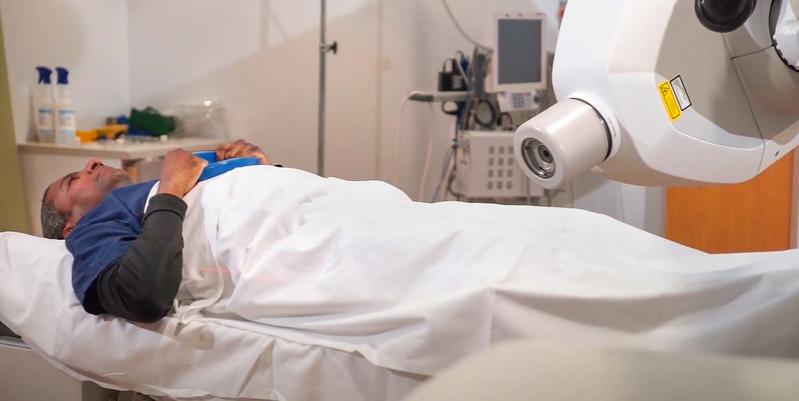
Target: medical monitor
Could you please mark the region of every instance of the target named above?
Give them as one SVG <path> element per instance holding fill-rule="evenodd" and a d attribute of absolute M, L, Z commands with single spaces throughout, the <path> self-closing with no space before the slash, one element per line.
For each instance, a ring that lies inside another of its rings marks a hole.
<path fill-rule="evenodd" d="M 494 52 L 492 56 L 492 83 L 494 92 L 533 92 L 540 89 L 545 89 L 547 85 L 546 56 L 544 49 L 544 15 L 537 13 L 499 13 L 494 16 L 494 22 L 492 26 Z"/>

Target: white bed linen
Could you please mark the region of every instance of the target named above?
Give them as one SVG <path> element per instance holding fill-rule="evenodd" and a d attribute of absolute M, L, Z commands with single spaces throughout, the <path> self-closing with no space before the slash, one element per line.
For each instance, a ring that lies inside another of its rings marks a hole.
<path fill-rule="evenodd" d="M 105 387 L 138 391 L 146 394 L 184 399 L 335 400 L 398 400 L 426 378 L 375 367 L 359 355 L 299 343 L 254 332 L 245 328 L 250 323 L 201 318 L 175 329 L 174 317 L 155 325 L 134 325 L 118 319 L 90 316 L 83 311 L 72 291 L 70 283 L 72 258 L 62 241 L 44 239 L 17 233 L 0 233 L 0 319 L 22 336 L 29 345 L 61 370 L 80 380 L 91 380 Z"/>
<path fill-rule="evenodd" d="M 254 397 L 288 399 L 396 399 L 431 374 L 497 342 L 520 338 L 651 349 L 789 357 L 799 357 L 799 254 L 795 252 L 733 255 L 708 255 L 653 236 L 603 216 L 578 210 L 451 203 L 432 205 L 411 202 L 403 193 L 386 184 L 325 179 L 296 170 L 261 166 L 240 169 L 201 184 L 186 198 L 189 208 L 184 226 L 184 277 L 174 315 L 159 326 L 135 326 L 116 319 L 89 317 L 80 310 L 69 286 L 69 258 L 62 243 L 13 234 L 0 236 L 0 318 L 63 368 L 106 384 L 181 397 Z"/>
<path fill-rule="evenodd" d="M 377 366 L 430 376 L 460 359 L 502 341 L 523 338 L 655 349 L 789 357 L 799 357 L 799 251 L 742 255 L 709 255 L 654 236 L 602 215 L 578 210 L 449 202 L 434 205 L 413 202 L 397 189 L 382 182 L 349 182 L 294 170 L 260 166 L 238 170 L 199 188 L 190 204 L 204 211 L 190 213 L 186 224 L 204 228 L 187 230 L 187 242 L 202 244 L 193 255 L 207 254 L 206 260 L 191 262 L 222 273 L 216 278 L 191 280 L 218 301 L 215 306 L 261 325 L 252 327 L 262 333 L 348 352 L 358 352 Z"/>

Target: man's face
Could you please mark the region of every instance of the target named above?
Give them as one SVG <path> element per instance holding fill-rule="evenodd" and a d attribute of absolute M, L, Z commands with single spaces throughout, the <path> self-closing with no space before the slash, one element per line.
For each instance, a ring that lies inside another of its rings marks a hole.
<path fill-rule="evenodd" d="M 104 165 L 96 159 L 90 159 L 82 170 L 68 174 L 52 183 L 47 190 L 47 200 L 52 202 L 58 212 L 68 215 L 64 236 L 68 235 L 80 219 L 101 202 L 104 197 L 113 190 L 131 183 L 131 179 L 123 170 L 110 167 Z"/>

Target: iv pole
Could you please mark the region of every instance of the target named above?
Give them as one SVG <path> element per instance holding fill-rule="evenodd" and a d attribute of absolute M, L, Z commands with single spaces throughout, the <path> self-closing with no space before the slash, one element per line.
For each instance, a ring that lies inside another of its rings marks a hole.
<path fill-rule="evenodd" d="M 324 176 L 324 159 L 325 137 L 326 90 L 326 62 L 327 52 L 332 52 L 337 55 L 338 45 L 336 41 L 329 45 L 326 40 L 326 0 L 321 0 L 320 38 L 319 51 L 320 49 L 319 78 L 318 132 L 317 167 L 317 172 L 319 176 Z"/>

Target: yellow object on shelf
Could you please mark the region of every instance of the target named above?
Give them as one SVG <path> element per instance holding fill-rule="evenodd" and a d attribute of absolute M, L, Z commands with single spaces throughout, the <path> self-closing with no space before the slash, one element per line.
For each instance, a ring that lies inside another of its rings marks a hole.
<path fill-rule="evenodd" d="M 81 130 L 77 130 L 76 135 L 78 138 L 80 143 L 88 143 L 97 141 L 99 135 L 97 130 L 91 130 L 87 131 Z"/>
<path fill-rule="evenodd" d="M 97 142 L 101 137 L 109 140 L 115 140 L 119 135 L 123 134 L 127 131 L 128 127 L 127 125 L 119 124 L 114 124 L 101 127 L 86 131 L 78 130 L 77 135 L 81 143 Z"/>

